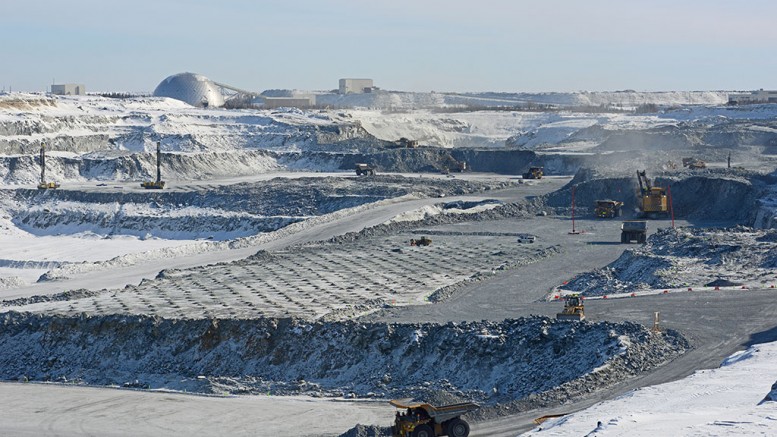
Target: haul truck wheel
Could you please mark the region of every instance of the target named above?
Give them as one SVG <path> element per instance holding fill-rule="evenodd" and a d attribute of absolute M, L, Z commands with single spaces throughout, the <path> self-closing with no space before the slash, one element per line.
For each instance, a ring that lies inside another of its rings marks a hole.
<path fill-rule="evenodd" d="M 465 437 L 469 436 L 470 429 L 468 423 L 463 420 L 459 418 L 454 418 L 449 421 L 447 428 L 447 435 L 450 437 Z"/>
<path fill-rule="evenodd" d="M 412 433 L 412 437 L 435 437 L 434 431 L 433 431 L 431 427 L 425 424 L 416 427 Z"/>

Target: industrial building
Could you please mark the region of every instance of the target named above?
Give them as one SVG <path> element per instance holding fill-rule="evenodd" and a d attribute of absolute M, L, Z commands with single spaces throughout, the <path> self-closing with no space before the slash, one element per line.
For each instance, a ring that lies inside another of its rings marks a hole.
<path fill-rule="evenodd" d="M 193 106 L 204 107 L 224 107 L 225 99 L 218 85 L 206 77 L 198 74 L 190 73 L 180 73 L 168 77 L 159 84 L 154 91 L 153 95 L 159 97 L 167 97 L 183 101 Z"/>
<path fill-rule="evenodd" d="M 315 105 L 313 97 L 263 97 L 262 99 L 264 108 L 272 109 L 282 107 L 286 107 L 307 108 Z"/>
<path fill-rule="evenodd" d="M 749 93 L 729 94 L 728 99 L 728 103 L 733 105 L 744 104 L 777 103 L 777 91 L 770 91 L 761 89 Z"/>
<path fill-rule="evenodd" d="M 51 93 L 57 95 L 86 95 L 84 84 L 74 84 L 70 83 L 68 84 L 55 84 L 51 85 Z"/>
<path fill-rule="evenodd" d="M 347 78 L 339 80 L 339 94 L 362 93 L 369 92 L 373 91 L 374 87 L 372 79 L 364 79 Z"/>

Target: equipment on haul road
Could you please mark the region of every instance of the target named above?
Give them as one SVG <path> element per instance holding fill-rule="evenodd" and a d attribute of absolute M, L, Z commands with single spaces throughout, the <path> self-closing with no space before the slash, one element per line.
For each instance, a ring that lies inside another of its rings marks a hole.
<path fill-rule="evenodd" d="M 541 179 L 544 175 L 544 169 L 545 168 L 541 167 L 532 166 L 522 175 L 523 179 Z"/>
<path fill-rule="evenodd" d="M 376 174 L 375 169 L 375 167 L 365 163 L 357 163 L 355 166 L 355 171 L 357 176 L 365 175 L 369 175 L 371 176 Z"/>
<path fill-rule="evenodd" d="M 682 162 L 683 166 L 688 168 L 692 170 L 697 169 L 705 169 L 706 165 L 705 161 L 692 157 L 690 158 L 682 158 Z"/>
<path fill-rule="evenodd" d="M 640 188 L 639 197 L 639 202 L 640 216 L 654 218 L 658 216 L 666 216 L 669 212 L 667 198 L 667 189 L 659 187 L 654 187 L 646 175 L 646 170 L 641 171 L 637 171 L 638 180 Z"/>
<path fill-rule="evenodd" d="M 45 161 L 45 144 L 41 143 L 40 153 L 40 157 L 41 175 L 40 182 L 37 187 L 39 189 L 56 189 L 60 187 L 60 184 L 55 182 L 46 182 L 45 177 L 45 172 L 46 168 Z"/>
<path fill-rule="evenodd" d="M 468 437 L 470 432 L 469 424 L 459 416 L 479 409 L 480 405 L 470 402 L 459 403 L 443 406 L 433 406 L 427 403 L 414 402 L 410 399 L 399 399 L 388 402 L 393 406 L 405 412 L 397 411 L 392 431 L 393 437 L 434 437 L 438 436 L 461 437 Z"/>
<path fill-rule="evenodd" d="M 596 200 L 595 216 L 599 218 L 611 218 L 620 217 L 622 213 L 623 202 L 612 200 Z"/>
<path fill-rule="evenodd" d="M 410 241 L 410 245 L 413 246 L 427 246 L 431 245 L 432 241 L 432 240 L 425 236 L 423 236 L 419 239 L 411 239 Z"/>
<path fill-rule="evenodd" d="M 621 234 L 621 243 L 629 243 L 633 241 L 641 244 L 646 242 L 647 232 L 647 221 L 641 220 L 631 220 L 629 221 L 624 221 L 621 226 L 622 231 Z"/>
<path fill-rule="evenodd" d="M 142 188 L 149 189 L 163 189 L 165 185 L 165 182 L 161 180 L 161 146 L 159 141 L 157 141 L 156 161 L 157 167 L 157 175 L 155 181 L 147 181 L 140 184 Z"/>
<path fill-rule="evenodd" d="M 565 296 L 565 304 L 562 312 L 556 314 L 556 320 L 564 320 L 581 321 L 585 319 L 583 297 L 576 293 Z"/>

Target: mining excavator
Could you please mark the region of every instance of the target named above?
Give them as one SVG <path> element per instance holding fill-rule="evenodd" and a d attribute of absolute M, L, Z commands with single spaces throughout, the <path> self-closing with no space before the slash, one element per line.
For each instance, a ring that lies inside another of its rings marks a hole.
<path fill-rule="evenodd" d="M 140 184 L 142 188 L 149 189 L 163 189 L 165 185 L 165 182 L 161 180 L 161 146 L 159 140 L 156 145 L 157 147 L 156 155 L 157 175 L 155 181 L 147 181 Z"/>
<path fill-rule="evenodd" d="M 621 216 L 622 212 L 623 202 L 612 200 L 596 200 L 595 215 L 598 218 L 613 218 Z"/>
<path fill-rule="evenodd" d="M 40 157 L 41 175 L 40 182 L 36 188 L 43 190 L 48 189 L 56 189 L 60 187 L 60 184 L 56 182 L 46 182 L 45 175 L 46 168 L 45 161 L 45 144 L 41 143 L 40 153 Z"/>
<path fill-rule="evenodd" d="M 646 170 L 641 171 L 637 171 L 638 180 L 640 189 L 639 195 L 639 201 L 640 215 L 643 217 L 654 218 L 667 215 L 668 211 L 667 192 L 666 188 L 656 187 L 652 185 L 649 179 L 646 175 Z"/>
<path fill-rule="evenodd" d="M 583 297 L 576 293 L 564 296 L 565 304 L 563 310 L 556 315 L 557 320 L 577 321 L 581 321 L 585 319 Z"/>
<path fill-rule="evenodd" d="M 459 437 L 468 437 L 470 432 L 469 424 L 459 416 L 474 411 L 480 408 L 478 404 L 467 402 L 441 406 L 433 406 L 427 403 L 414 402 L 410 399 L 399 399 L 388 402 L 398 409 L 392 429 L 392 437 L 434 437 L 438 436 Z"/>

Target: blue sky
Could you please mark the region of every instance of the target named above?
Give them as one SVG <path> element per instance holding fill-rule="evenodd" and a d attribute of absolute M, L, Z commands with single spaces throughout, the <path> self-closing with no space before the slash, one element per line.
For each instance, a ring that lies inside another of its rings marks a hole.
<path fill-rule="evenodd" d="M 383 89 L 415 91 L 598 91 L 632 89 L 644 91 L 677 90 L 741 90 L 777 88 L 777 0 L 530 0 L 389 0 L 135 0 L 118 2 L 107 0 L 4 0 L 2 4 L 0 88 L 24 91 L 42 91 L 54 81 L 84 83 L 88 91 L 152 91 L 166 76 L 187 71 L 199 73 L 219 82 L 254 91 L 276 88 L 320 90 L 334 89 L 341 77 L 368 77 Z"/>

